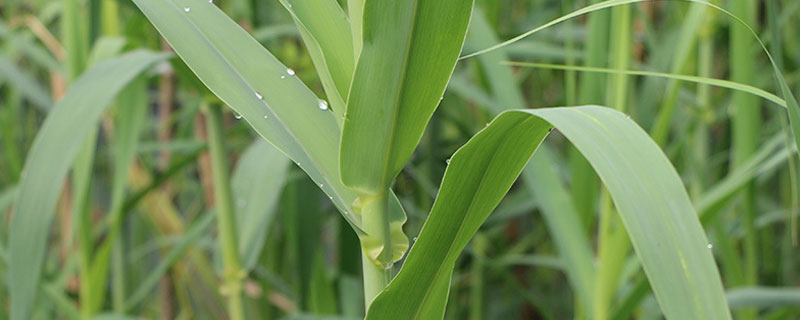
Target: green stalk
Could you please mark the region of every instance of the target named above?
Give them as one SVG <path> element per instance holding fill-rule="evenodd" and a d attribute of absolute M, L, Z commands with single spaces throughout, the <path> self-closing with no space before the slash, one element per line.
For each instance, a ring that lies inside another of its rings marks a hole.
<path fill-rule="evenodd" d="M 79 262 L 80 280 L 81 314 L 85 319 L 94 314 L 99 307 L 100 294 L 94 289 L 98 287 L 91 279 L 92 240 L 91 233 L 91 219 L 89 211 L 89 186 L 97 133 L 95 128 L 85 143 L 75 161 L 72 174 L 73 200 L 72 212 L 78 234 L 80 263 Z M 65 68 L 66 72 L 65 77 L 68 83 L 73 82 L 84 70 L 88 50 L 84 34 L 83 22 L 86 20 L 81 17 L 79 0 L 64 0 L 62 18 L 62 41 L 66 55 Z"/>
<path fill-rule="evenodd" d="M 571 145 L 569 149 L 570 171 L 572 176 L 571 187 L 572 198 L 578 213 L 582 214 L 585 229 L 588 233 L 592 226 L 596 210 L 596 201 L 599 187 L 599 179 L 584 157 Z M 609 26 L 610 16 L 608 11 L 598 11 L 590 14 L 587 26 L 588 33 L 587 35 L 584 65 L 588 67 L 606 67 L 608 59 Z M 604 104 L 604 91 L 606 76 L 598 74 L 581 74 L 578 104 Z M 590 2 L 595 3 L 600 2 L 596 0 Z"/>
<path fill-rule="evenodd" d="M 471 277 L 470 296 L 471 297 L 469 318 L 472 320 L 479 320 L 484 319 L 483 310 L 483 294 L 485 285 L 484 281 L 484 272 L 486 261 L 485 253 L 488 241 L 485 235 L 479 232 L 475 236 L 472 242 L 473 255 L 473 259 L 470 273 Z"/>
<path fill-rule="evenodd" d="M 598 257 L 599 265 L 596 279 L 594 303 L 594 320 L 606 320 L 611 314 L 611 307 L 616 293 L 621 272 L 630 247 L 627 233 L 622 225 L 621 220 L 614 209 L 608 190 L 603 189 L 601 200 L 603 204 L 601 211 L 598 240 Z M 611 32 L 610 47 L 611 55 L 609 61 L 610 67 L 619 70 L 627 70 L 631 56 L 631 7 L 626 5 L 612 8 L 611 19 Z M 628 90 L 628 76 L 621 74 L 609 75 L 606 98 L 607 105 L 625 113 L 627 104 Z"/>
<path fill-rule="evenodd" d="M 228 312 L 230 320 L 245 320 L 242 296 L 242 282 L 247 273 L 242 269 L 239 256 L 236 233 L 235 215 L 230 185 L 227 156 L 224 140 L 224 132 L 222 122 L 222 109 L 218 106 L 206 106 L 205 111 L 209 149 L 214 187 L 215 204 L 217 215 L 219 239 L 223 257 L 223 283 L 220 291 L 228 298 Z"/>
<path fill-rule="evenodd" d="M 733 152 L 732 157 L 732 168 L 739 168 L 758 148 L 761 118 L 757 97 L 738 91 L 733 94 L 734 113 L 732 121 L 733 138 L 732 143 Z M 753 285 L 757 284 L 758 266 L 757 235 L 755 226 L 756 202 L 756 188 L 752 182 L 744 188 L 741 194 L 742 204 L 739 210 L 747 233 L 743 241 L 744 261 L 744 277 L 743 282 L 737 285 Z M 753 48 L 754 42 L 748 29 L 740 24 L 732 24 L 731 29 L 731 40 L 730 51 L 732 80 L 741 83 L 753 84 L 753 80 L 755 73 L 755 58 Z M 756 26 L 756 18 L 757 6 L 755 0 L 734 0 L 730 11 L 751 26 Z M 744 309 L 739 314 L 739 319 L 755 319 L 755 309 Z"/>
<path fill-rule="evenodd" d="M 670 72 L 674 74 L 682 74 L 688 63 L 691 51 L 695 43 L 698 35 L 698 31 L 703 17 L 708 14 L 708 6 L 698 3 L 693 3 L 681 28 L 679 40 L 673 53 L 674 55 Z M 663 147 L 666 143 L 678 100 L 678 95 L 683 83 L 677 80 L 670 80 L 666 91 L 666 95 L 657 114 L 651 133 L 654 141 Z"/>
<path fill-rule="evenodd" d="M 376 241 L 382 244 L 376 247 L 382 248 L 376 259 L 370 258 L 370 252 L 362 252 L 362 262 L 364 286 L 364 290 L 365 308 L 368 309 L 373 299 L 384 289 L 391 279 L 392 271 L 392 262 L 391 237 L 389 224 L 388 207 L 388 192 L 376 195 L 362 195 L 359 197 L 362 207 L 362 219 L 365 232 L 369 235 L 366 241 Z M 365 246 L 363 239 L 362 248 L 375 246 Z"/>

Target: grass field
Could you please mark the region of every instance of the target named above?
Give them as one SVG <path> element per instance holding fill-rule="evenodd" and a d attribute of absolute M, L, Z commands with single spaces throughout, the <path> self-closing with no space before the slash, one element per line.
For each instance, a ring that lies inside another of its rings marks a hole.
<path fill-rule="evenodd" d="M 269 0 L 3 0 L 0 4 L 0 314 L 0 319 L 576 319 L 613 320 L 636 319 L 800 319 L 800 154 L 800 105 L 800 0 Z"/>

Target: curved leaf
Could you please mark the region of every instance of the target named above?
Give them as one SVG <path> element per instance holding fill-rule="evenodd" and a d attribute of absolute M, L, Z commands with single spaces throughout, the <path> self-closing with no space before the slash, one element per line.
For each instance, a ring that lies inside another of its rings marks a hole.
<path fill-rule="evenodd" d="M 361 238 L 367 236 L 361 225 L 361 217 L 351 208 L 357 194 L 343 185 L 340 177 L 338 160 L 340 129 L 332 112 L 319 110 L 320 100 L 287 68 L 247 33 L 213 4 L 202 0 L 134 0 L 134 2 L 184 61 L 207 87 L 233 110 L 242 116 L 255 131 L 300 166 L 331 199 L 340 212 Z M 396 248 L 408 248 L 408 241 L 401 231 L 401 227 L 407 219 L 398 200 L 394 196 L 389 208 Z"/>
<path fill-rule="evenodd" d="M 78 79 L 65 96 L 48 115 L 36 137 L 28 155 L 19 188 L 18 196 L 11 222 L 9 246 L 10 255 L 9 280 L 10 287 L 15 288 L 11 292 L 11 319 L 29 319 L 31 314 L 41 273 L 50 225 L 55 213 L 55 206 L 70 165 L 90 132 L 102 113 L 119 91 L 138 75 L 156 63 L 165 59 L 167 55 L 141 51 L 137 51 L 99 64 L 91 69 Z"/>
<path fill-rule="evenodd" d="M 344 184 L 364 194 L 379 194 L 388 189 L 394 178 L 409 159 L 420 140 L 425 127 L 441 98 L 463 45 L 472 7 L 473 0 L 398 0 L 394 1 L 365 1 L 363 11 L 363 47 L 357 64 L 347 105 L 341 145 L 341 171 Z"/>
<path fill-rule="evenodd" d="M 453 155 L 431 213 L 399 274 L 373 302 L 368 312 L 368 319 L 438 319 L 443 315 L 450 279 L 456 259 L 473 235 L 510 188 L 533 153 L 553 126 L 563 133 L 590 162 L 608 189 L 630 237 L 631 241 L 665 315 L 670 319 L 730 319 L 721 281 L 712 255 L 706 246 L 708 241 L 679 177 L 668 160 L 643 130 L 621 113 L 604 107 L 589 106 L 585 107 L 508 111 L 500 115 Z"/>

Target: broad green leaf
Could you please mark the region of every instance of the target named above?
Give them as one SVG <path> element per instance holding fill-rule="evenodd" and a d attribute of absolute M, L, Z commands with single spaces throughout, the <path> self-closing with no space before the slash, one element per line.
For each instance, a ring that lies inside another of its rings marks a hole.
<path fill-rule="evenodd" d="M 134 2 L 151 22 L 166 39 L 181 58 L 213 93 L 241 116 L 259 134 L 301 167 L 331 199 L 340 212 L 362 238 L 367 236 L 361 225 L 361 217 L 351 207 L 356 197 L 356 193 L 343 185 L 340 178 L 338 150 L 340 131 L 334 115 L 330 111 L 320 110 L 320 100 L 294 75 L 294 71 L 285 66 L 212 3 L 201 0 L 135 0 Z M 390 217 L 396 241 L 394 247 L 407 249 L 408 241 L 400 230 L 407 217 L 394 196 L 390 206 Z M 404 249 L 398 253 L 402 256 Z"/>
<path fill-rule="evenodd" d="M 255 265 L 263 247 L 266 236 L 276 209 L 277 203 L 286 178 L 289 161 L 286 157 L 271 145 L 262 139 L 258 139 L 244 153 L 240 159 L 233 173 L 231 186 L 233 193 L 236 216 L 239 252 L 244 270 L 251 270 Z"/>
<path fill-rule="evenodd" d="M 589 240 L 582 226 L 583 224 L 566 188 L 556 172 L 551 169 L 557 166 L 555 155 L 545 145 L 538 150 L 539 155 L 530 161 L 523 171 L 525 185 L 529 191 L 524 193 L 535 198 L 559 254 L 564 261 L 565 272 L 579 301 L 587 314 L 591 314 L 594 279 L 594 263 Z M 511 108 L 524 106 L 525 102 L 509 66 L 500 63 L 507 59 L 502 49 L 487 53 L 477 58 L 485 74 L 496 104 L 483 106 L 494 115 Z M 480 11 L 476 10 L 473 14 L 467 41 L 466 48 L 485 47 L 499 42 Z"/>
<path fill-rule="evenodd" d="M 69 167 L 95 123 L 117 93 L 133 79 L 154 64 L 165 59 L 167 55 L 138 51 L 99 64 L 88 71 L 74 84 L 63 99 L 49 114 L 34 141 L 27 158 L 12 219 L 9 246 L 11 261 L 9 269 L 9 285 L 15 289 L 11 292 L 11 319 L 30 319 L 36 295 L 35 289 L 39 283 L 51 222 L 54 216 L 56 203 Z"/>
<path fill-rule="evenodd" d="M 291 14 L 299 29 L 311 57 L 329 100 L 333 111 L 340 123 L 344 115 L 345 106 L 355 66 L 355 56 L 353 51 L 352 36 L 347 16 L 335 0 L 295 1 L 283 0 L 282 3 Z"/>
<path fill-rule="evenodd" d="M 399 0 L 395 1 L 365 1 L 363 9 L 363 47 L 358 60 L 348 101 L 341 143 L 341 171 L 344 184 L 363 194 L 382 194 L 389 188 L 394 178 L 409 159 L 420 140 L 425 127 L 442 96 L 462 47 L 472 8 L 472 0 Z"/>
<path fill-rule="evenodd" d="M 507 192 L 528 160 L 552 127 L 557 128 L 588 160 L 608 189 L 664 314 L 670 319 L 730 319 L 721 281 L 712 254 L 707 248 L 708 241 L 679 177 L 669 161 L 642 129 L 621 113 L 604 107 L 588 106 L 584 107 L 508 111 L 502 114 L 454 154 L 446 171 L 439 193 L 429 217 L 398 275 L 373 302 L 368 312 L 369 319 L 438 319 L 443 315 L 449 281 L 458 255 Z"/>

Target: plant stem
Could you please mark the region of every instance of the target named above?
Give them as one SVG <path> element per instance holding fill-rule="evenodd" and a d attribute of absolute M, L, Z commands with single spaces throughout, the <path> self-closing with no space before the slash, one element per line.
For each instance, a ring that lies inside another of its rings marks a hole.
<path fill-rule="evenodd" d="M 205 110 L 209 149 L 213 179 L 215 205 L 217 214 L 219 238 L 223 257 L 223 283 L 221 291 L 228 299 L 228 311 L 230 320 L 241 320 L 245 319 L 242 297 L 242 281 L 246 272 L 241 268 L 236 235 L 236 227 L 228 169 L 228 165 L 225 148 L 222 124 L 222 112 L 220 106 L 208 106 Z"/>
<path fill-rule="evenodd" d="M 758 108 L 759 104 L 757 98 L 742 92 L 733 92 L 734 114 L 732 120 L 732 168 L 738 168 L 758 149 L 761 122 L 761 112 Z M 756 201 L 755 185 L 751 182 L 743 190 L 741 194 L 742 204 L 738 211 L 745 227 L 746 234 L 742 244 L 744 255 L 743 267 L 744 277 L 741 283 L 732 283 L 732 286 L 740 285 L 747 286 L 755 285 L 757 281 L 758 269 L 758 249 L 757 236 L 754 223 L 757 208 Z M 752 50 L 754 42 L 748 30 L 740 24 L 732 24 L 731 29 L 730 51 L 731 63 L 731 76 L 733 81 L 751 84 L 755 71 L 755 57 Z M 756 26 L 757 4 L 752 0 L 736 0 L 731 3 L 731 12 L 740 17 L 748 24 L 752 26 Z M 755 310 L 751 308 L 739 310 L 737 319 L 755 319 Z"/>
<path fill-rule="evenodd" d="M 370 303 L 387 284 L 391 279 L 392 255 L 388 211 L 388 192 L 376 195 L 361 195 L 359 198 L 362 204 L 362 218 L 364 229 L 368 233 L 367 240 L 362 239 L 362 262 L 364 286 L 365 310 L 368 310 Z M 372 252 L 378 253 L 376 257 L 371 257 Z"/>

